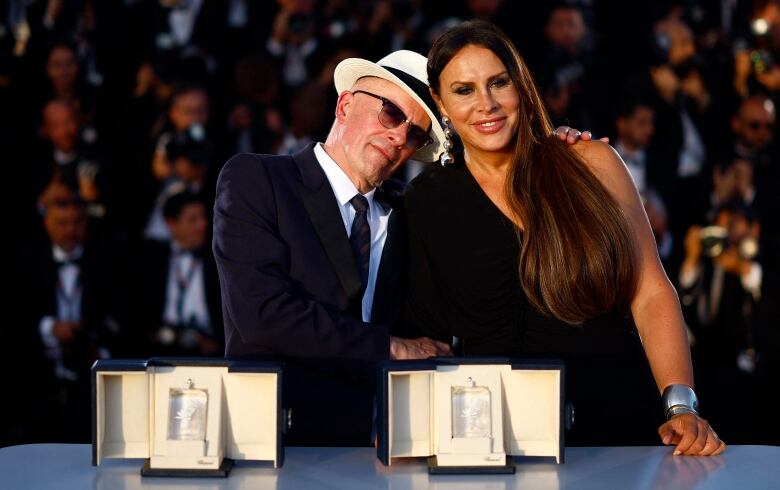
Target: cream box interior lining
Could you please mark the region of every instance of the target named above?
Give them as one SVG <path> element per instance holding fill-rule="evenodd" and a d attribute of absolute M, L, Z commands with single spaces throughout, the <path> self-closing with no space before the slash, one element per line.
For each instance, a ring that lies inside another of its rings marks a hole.
<path fill-rule="evenodd" d="M 448 387 L 462 378 L 472 377 L 476 380 L 488 378 L 497 371 L 500 379 L 500 412 L 502 419 L 502 434 L 494 434 L 494 438 L 501 441 L 506 454 L 516 456 L 553 456 L 559 463 L 561 459 L 561 371 L 556 369 L 512 369 L 510 365 L 449 365 L 421 371 L 388 371 L 388 440 L 390 461 L 398 457 L 423 457 L 437 455 L 443 449 L 439 433 L 441 429 L 438 421 L 448 421 L 451 408 Z"/>
<path fill-rule="evenodd" d="M 98 465 L 105 458 L 153 458 L 158 458 L 156 467 L 166 467 L 161 457 L 168 458 L 169 464 L 175 466 L 176 451 L 186 452 L 186 448 L 176 446 L 167 441 L 168 395 L 172 387 L 180 387 L 188 379 L 195 379 L 195 387 L 208 390 L 208 399 L 205 456 L 214 458 L 218 462 L 223 457 L 238 460 L 269 460 L 278 468 L 278 377 L 277 373 L 231 372 L 224 366 L 149 366 L 146 371 L 96 371 L 96 461 Z"/>

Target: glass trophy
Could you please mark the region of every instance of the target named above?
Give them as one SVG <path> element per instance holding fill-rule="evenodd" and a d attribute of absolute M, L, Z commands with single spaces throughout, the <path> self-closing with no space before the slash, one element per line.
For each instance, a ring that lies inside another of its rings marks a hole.
<path fill-rule="evenodd" d="M 451 387 L 452 409 L 452 438 L 491 438 L 491 403 L 490 390 L 484 386 L 477 386 L 474 380 L 470 376 L 467 380 L 467 386 L 455 386 Z"/>
<path fill-rule="evenodd" d="M 192 379 L 187 379 L 187 388 L 171 388 L 169 394 L 168 431 L 168 440 L 179 441 L 188 441 L 205 440 L 206 433 L 208 393 L 206 389 L 195 388 Z"/>

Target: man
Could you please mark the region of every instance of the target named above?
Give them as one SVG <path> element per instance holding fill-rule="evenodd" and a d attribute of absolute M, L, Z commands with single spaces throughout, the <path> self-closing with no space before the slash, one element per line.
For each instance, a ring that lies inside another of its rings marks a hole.
<path fill-rule="evenodd" d="M 137 277 L 132 293 L 135 297 L 132 327 L 142 331 L 144 335 L 136 335 L 135 339 L 143 339 L 147 345 L 136 346 L 136 356 L 162 355 L 175 356 L 221 356 L 223 351 L 221 338 L 223 330 L 219 286 L 216 268 L 210 251 L 204 250 L 207 242 L 208 222 L 206 207 L 201 196 L 186 190 L 168 197 L 162 211 L 171 239 L 170 243 L 147 239 L 139 255 L 139 262 L 134 269 Z"/>
<path fill-rule="evenodd" d="M 764 160 L 769 159 L 768 151 L 772 142 L 776 119 L 775 108 L 772 100 L 763 95 L 758 94 L 745 98 L 741 103 L 731 120 L 731 126 L 734 136 L 733 155 L 756 164 L 765 164 Z"/>
<path fill-rule="evenodd" d="M 660 20 L 653 28 L 655 59 L 649 69 L 644 71 L 636 80 L 650 100 L 654 109 L 655 133 L 648 148 L 648 159 L 654 162 L 652 184 L 668 205 L 669 227 L 676 241 L 683 237 L 689 225 L 698 221 L 702 210 L 688 205 L 692 201 L 697 202 L 705 192 L 706 180 L 706 169 L 712 157 L 712 150 L 717 132 L 714 124 L 720 114 L 719 101 L 710 90 L 710 75 L 698 61 L 694 35 L 689 26 L 678 18 Z"/>
<path fill-rule="evenodd" d="M 164 157 L 171 169 L 171 173 L 162 183 L 149 217 L 144 234 L 146 238 L 166 242 L 171 240 L 170 230 L 163 215 L 163 208 L 167 200 L 173 195 L 185 189 L 194 193 L 202 193 L 207 187 L 207 180 L 209 176 L 209 162 L 212 157 L 211 145 L 206 139 L 204 132 L 197 127 L 192 127 L 182 132 L 173 134 L 171 139 L 166 144 Z M 208 188 L 214 188 L 213 177 Z"/>
<path fill-rule="evenodd" d="M 757 365 L 761 360 L 761 346 L 757 344 L 757 307 L 762 295 L 763 270 L 757 244 L 760 237 L 761 224 L 752 210 L 741 199 L 733 199 L 718 209 L 713 222 L 725 235 L 719 240 L 710 234 L 706 239 L 702 238 L 702 228 L 693 225 L 689 230 L 685 242 L 685 259 L 679 273 L 680 294 L 686 321 L 694 334 L 693 355 L 694 367 L 697 373 L 697 385 L 704 399 L 710 400 L 712 407 L 708 415 L 724 436 L 737 441 L 752 441 L 765 429 L 751 426 L 750 420 L 761 420 L 754 415 L 745 417 L 728 409 L 728 400 L 735 396 L 744 401 L 749 412 L 753 412 Z M 705 233 L 715 227 L 703 228 Z"/>
<path fill-rule="evenodd" d="M 54 413 L 42 414 L 40 423 L 47 424 L 55 438 L 71 442 L 86 442 L 89 434 L 89 414 L 88 404 L 90 383 L 89 368 L 96 359 L 108 357 L 120 331 L 116 318 L 120 298 L 112 293 L 116 290 L 114 263 L 96 242 L 86 240 L 87 220 L 84 203 L 72 198 L 50 203 L 45 209 L 44 226 L 48 240 L 39 247 L 32 247 L 26 262 L 31 265 L 25 276 L 26 298 L 30 303 L 26 310 L 30 323 L 30 330 L 38 333 L 37 345 L 47 362 L 45 377 L 55 385 L 43 387 L 45 398 Z"/>
<path fill-rule="evenodd" d="M 731 121 L 731 126 L 734 136 L 734 140 L 731 150 L 724 157 L 725 161 L 740 162 L 741 171 L 732 182 L 726 181 L 722 187 L 733 187 L 747 205 L 754 206 L 765 223 L 770 223 L 777 200 L 777 186 L 780 182 L 776 162 L 776 149 L 773 143 L 776 120 L 775 106 L 771 99 L 759 94 L 748 97 L 742 101 Z M 715 205 L 728 201 L 714 194 L 711 203 Z M 720 190 L 716 188 L 713 194 Z"/>
<path fill-rule="evenodd" d="M 538 67 L 545 102 L 553 121 L 569 121 L 575 125 L 592 127 L 600 118 L 599 107 L 606 97 L 601 86 L 596 81 L 608 78 L 594 49 L 590 33 L 591 28 L 586 20 L 587 14 L 583 5 L 570 2 L 557 2 L 550 8 L 544 26 L 545 50 Z"/>
<path fill-rule="evenodd" d="M 665 268 L 669 271 L 673 248 L 673 238 L 668 227 L 668 218 L 664 199 L 656 189 L 658 163 L 649 160 L 647 150 L 655 130 L 654 117 L 654 110 L 649 103 L 629 97 L 622 105 L 615 121 L 616 137 L 614 148 L 624 161 L 642 199 L 658 247 L 658 251 Z"/>
<path fill-rule="evenodd" d="M 652 183 L 648 181 L 648 172 L 652 173 L 653 169 L 649 167 L 647 160 L 647 150 L 655 130 L 653 108 L 649 104 L 637 100 L 629 99 L 623 103 L 615 121 L 616 137 L 614 147 L 625 163 L 640 194 L 644 193 Z"/>
<path fill-rule="evenodd" d="M 52 100 L 45 105 L 42 114 L 41 134 L 47 144 L 30 169 L 33 191 L 41 209 L 45 207 L 49 193 L 52 189 L 51 184 L 56 182 L 64 184 L 82 200 L 86 202 L 88 215 L 93 218 L 104 218 L 106 211 L 105 198 L 106 190 L 105 173 L 98 162 L 90 155 L 95 151 L 80 142 L 80 128 L 76 109 L 69 103 L 56 100 Z"/>
<path fill-rule="evenodd" d="M 404 296 L 405 238 L 400 184 L 385 180 L 409 157 L 430 161 L 443 151 L 444 135 L 426 84 L 426 58 L 416 53 L 398 50 L 376 63 L 354 58 L 339 63 L 334 75 L 339 94 L 334 122 L 325 144 L 312 145 L 292 156 L 238 155 L 225 164 L 218 181 L 214 223 L 214 248 L 222 289 L 227 357 L 269 357 L 291 360 L 285 367 L 285 403 L 292 408 L 292 427 L 286 436 L 289 444 L 330 445 L 369 445 L 372 420 L 374 362 L 384 359 L 408 359 L 450 354 L 449 347 L 427 338 L 407 339 L 394 335 Z"/>

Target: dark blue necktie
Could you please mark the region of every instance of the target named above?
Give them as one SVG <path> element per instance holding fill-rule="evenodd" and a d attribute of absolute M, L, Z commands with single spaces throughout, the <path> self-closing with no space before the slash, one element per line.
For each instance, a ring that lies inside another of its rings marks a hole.
<path fill-rule="evenodd" d="M 367 284 L 370 258 L 371 236 L 370 228 L 367 217 L 368 201 L 364 196 L 358 194 L 349 201 L 355 211 L 355 216 L 352 224 L 350 238 L 350 244 L 353 252 L 358 273 L 364 290 Z"/>

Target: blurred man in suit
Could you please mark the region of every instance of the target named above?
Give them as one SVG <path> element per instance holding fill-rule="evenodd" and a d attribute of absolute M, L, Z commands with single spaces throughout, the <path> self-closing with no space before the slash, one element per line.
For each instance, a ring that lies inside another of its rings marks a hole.
<path fill-rule="evenodd" d="M 146 346 L 136 345 L 136 356 L 147 357 L 153 355 L 180 356 L 221 356 L 224 348 L 222 339 L 223 329 L 219 285 L 216 268 L 211 251 L 206 248 L 208 236 L 208 222 L 205 204 L 200 195 L 184 190 L 168 198 L 163 207 L 163 215 L 171 236 L 171 242 L 146 240 L 139 255 L 139 262 L 135 268 L 136 278 L 133 294 L 133 327 L 144 333 L 135 338 L 147 342 Z"/>
<path fill-rule="evenodd" d="M 53 437 L 64 442 L 86 442 L 89 438 L 89 404 L 90 366 L 96 359 L 109 357 L 120 331 L 116 318 L 120 309 L 118 297 L 112 279 L 116 270 L 113 262 L 98 243 L 86 240 L 87 219 L 84 202 L 73 198 L 51 202 L 46 208 L 43 222 L 48 240 L 31 251 L 26 297 L 31 303 L 29 307 L 30 329 L 38 333 L 38 345 L 46 366 L 42 379 L 43 397 L 48 401 L 30 408 L 34 411 L 48 405 L 49 411 L 41 415 L 38 423 L 49 428 Z"/>

